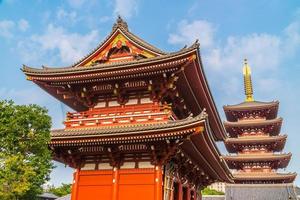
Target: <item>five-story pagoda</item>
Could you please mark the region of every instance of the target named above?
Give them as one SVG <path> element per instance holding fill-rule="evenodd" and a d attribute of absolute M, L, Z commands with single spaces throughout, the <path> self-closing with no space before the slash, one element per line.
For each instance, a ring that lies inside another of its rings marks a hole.
<path fill-rule="evenodd" d="M 278 118 L 277 116 L 279 101 L 265 102 L 254 101 L 251 77 L 251 71 L 246 59 L 245 61 L 243 71 L 245 92 L 246 98 L 245 102 L 235 105 L 224 106 L 224 109 L 227 119 L 224 123 L 225 128 L 230 137 L 225 140 L 225 145 L 230 155 L 224 157 L 231 169 L 235 169 L 234 177 L 235 183 L 252 184 L 285 183 L 292 183 L 296 177 L 296 173 L 278 173 L 277 170 L 281 168 L 286 168 L 291 158 L 291 153 L 281 153 L 284 147 L 287 136 L 285 135 L 279 135 L 282 123 L 282 118 Z"/>
<path fill-rule="evenodd" d="M 75 168 L 74 179 L 72 191 L 72 200 L 135 200 L 139 199 L 150 200 L 193 200 L 197 198 L 197 194 L 201 188 L 215 181 L 232 182 L 232 176 L 226 164 L 216 146 L 215 141 L 225 140 L 225 132 L 207 83 L 203 70 L 200 56 L 198 43 L 173 53 L 166 53 L 154 47 L 130 32 L 126 23 L 119 17 L 108 37 L 93 51 L 81 60 L 70 67 L 56 68 L 44 67 L 40 69 L 24 66 L 23 70 L 28 78 L 57 99 L 75 110 L 75 112 L 68 113 L 64 129 L 53 130 L 49 146 L 53 152 L 54 159 Z"/>

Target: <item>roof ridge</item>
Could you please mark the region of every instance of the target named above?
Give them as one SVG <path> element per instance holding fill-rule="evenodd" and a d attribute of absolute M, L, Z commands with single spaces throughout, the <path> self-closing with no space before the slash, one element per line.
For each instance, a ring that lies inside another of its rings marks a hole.
<path fill-rule="evenodd" d="M 132 61 L 107 63 L 103 64 L 98 64 L 93 66 L 87 67 L 80 66 L 76 67 L 68 66 L 70 67 L 46 67 L 44 66 L 41 70 L 40 68 L 36 68 L 25 65 L 21 68 L 22 71 L 26 73 L 26 72 L 31 73 L 48 72 L 52 72 L 54 73 L 60 71 L 58 70 L 68 71 L 66 70 L 72 71 L 75 69 L 79 71 L 83 69 L 88 70 L 96 70 L 99 68 L 101 68 L 113 66 L 121 66 L 119 65 L 126 66 L 130 65 L 143 64 L 149 62 L 154 62 L 158 60 L 158 61 L 162 59 L 171 59 L 181 55 L 182 54 L 187 54 L 196 49 L 195 46 L 190 46 L 190 47 L 183 49 L 179 51 L 170 53 L 155 57 L 143 59 Z"/>

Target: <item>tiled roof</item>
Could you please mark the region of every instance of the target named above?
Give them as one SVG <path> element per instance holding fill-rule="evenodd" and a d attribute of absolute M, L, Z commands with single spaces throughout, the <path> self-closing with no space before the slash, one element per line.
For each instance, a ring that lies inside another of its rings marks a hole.
<path fill-rule="evenodd" d="M 136 133 L 141 133 L 141 134 L 145 131 L 159 131 L 164 130 L 173 129 L 177 127 L 195 124 L 198 123 L 206 118 L 206 114 L 207 113 L 203 112 L 201 114 L 195 117 L 187 118 L 182 120 L 170 121 L 166 123 L 146 124 L 142 124 L 128 125 L 112 127 L 112 126 L 105 127 L 85 128 L 64 129 L 52 130 L 51 133 L 52 139 L 63 137 L 70 137 L 75 138 L 73 137 L 90 136 L 97 136 L 114 134 L 123 135 L 129 134 L 133 132 Z"/>
<path fill-rule="evenodd" d="M 25 74 L 57 74 L 63 73 L 84 72 L 90 72 L 109 69 L 116 68 L 116 69 L 122 67 L 122 68 L 130 66 L 134 67 L 135 66 L 143 64 L 149 64 L 154 62 L 159 61 L 177 58 L 179 56 L 187 54 L 193 51 L 194 50 L 198 49 L 200 43 L 196 43 L 189 47 L 176 52 L 171 53 L 155 57 L 142 59 L 138 60 L 130 61 L 115 62 L 109 63 L 99 64 L 92 66 L 87 67 L 83 66 L 75 67 L 44 67 L 40 69 L 38 68 L 30 67 L 25 65 L 24 64 L 22 69 Z"/>
<path fill-rule="evenodd" d="M 292 184 L 239 184 L 231 185 L 233 184 L 230 184 L 226 185 L 226 190 L 225 194 L 226 196 L 226 200 L 287 200 L 291 199 L 293 200 L 297 200 L 296 194 L 294 188 Z"/>
<path fill-rule="evenodd" d="M 243 102 L 239 104 L 233 105 L 229 105 L 223 106 L 223 107 L 225 111 L 228 110 L 244 111 L 255 110 L 264 108 L 277 107 L 277 109 L 279 105 L 279 101 L 263 102 L 258 101 L 255 101 L 251 102 Z"/>
<path fill-rule="evenodd" d="M 267 172 L 269 173 L 260 172 L 254 173 L 256 172 L 252 172 L 248 173 L 239 173 L 233 174 L 235 180 L 239 179 L 252 180 L 285 180 L 289 179 L 290 180 L 294 180 L 296 176 L 296 173 L 273 173 Z"/>
<path fill-rule="evenodd" d="M 245 144 L 254 143 L 263 143 L 276 142 L 280 140 L 286 141 L 287 135 L 281 135 L 279 136 L 271 136 L 273 137 L 267 136 L 262 136 L 254 137 L 256 136 L 248 137 L 231 138 L 227 138 L 225 141 L 225 143 L 232 144 L 242 144 L 247 143 Z"/>
<path fill-rule="evenodd" d="M 225 200 L 225 195 L 203 195 L 202 198 L 202 200 Z"/>
<path fill-rule="evenodd" d="M 225 127 L 245 127 L 260 126 L 264 126 L 276 124 L 281 124 L 283 120 L 281 117 L 279 118 L 268 120 L 246 120 L 235 122 L 233 122 L 225 121 L 224 124 Z"/>
<path fill-rule="evenodd" d="M 68 195 L 61 197 L 60 197 L 55 200 L 71 200 L 71 194 L 68 194 Z"/>
<path fill-rule="evenodd" d="M 290 159 L 292 155 L 291 153 L 274 154 L 262 153 L 260 154 L 244 154 L 232 155 L 224 156 L 222 157 L 226 160 L 235 161 L 258 161 L 262 160 L 265 161 L 269 161 L 283 159 Z"/>
<path fill-rule="evenodd" d="M 38 196 L 39 197 L 43 199 L 54 199 L 59 198 L 57 196 L 51 193 L 44 193 Z"/>

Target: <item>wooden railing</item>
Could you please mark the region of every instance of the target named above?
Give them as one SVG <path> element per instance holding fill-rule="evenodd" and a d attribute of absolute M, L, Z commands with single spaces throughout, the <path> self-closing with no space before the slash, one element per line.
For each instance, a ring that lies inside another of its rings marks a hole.
<path fill-rule="evenodd" d="M 66 128 L 81 128 L 85 127 L 106 126 L 123 125 L 127 124 L 140 123 L 150 123 L 161 122 L 169 120 L 173 115 L 170 106 L 166 105 L 161 105 L 150 103 L 145 104 L 134 105 L 122 106 L 118 106 L 106 108 L 93 108 L 87 111 L 83 112 L 78 112 L 70 113 L 72 112 L 67 113 L 67 118 L 65 122 Z"/>

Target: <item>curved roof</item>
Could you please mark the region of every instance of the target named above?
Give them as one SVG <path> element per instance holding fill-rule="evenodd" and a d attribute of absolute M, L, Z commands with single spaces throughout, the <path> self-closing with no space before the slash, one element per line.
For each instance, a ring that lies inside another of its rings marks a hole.
<path fill-rule="evenodd" d="M 81 147 L 85 146 L 102 144 L 135 143 L 139 141 L 156 141 L 171 139 L 175 139 L 179 138 L 181 143 L 180 143 L 179 148 L 193 160 L 197 165 L 205 168 L 206 172 L 215 180 L 232 182 L 232 176 L 226 163 L 220 156 L 221 155 L 217 148 L 209 128 L 207 121 L 207 114 L 203 111 L 202 114 L 192 118 L 174 121 L 170 121 L 166 123 L 131 125 L 116 127 L 81 129 L 80 128 L 63 130 L 53 130 L 51 133 L 52 137 L 49 146 L 54 149 L 58 146 L 74 146 Z M 196 131 L 202 127 L 203 129 L 199 132 Z M 189 135 L 188 139 L 184 138 Z M 64 161 L 57 159 L 62 162 Z"/>
<path fill-rule="evenodd" d="M 237 173 L 233 174 L 234 178 L 234 180 L 239 182 L 244 181 L 254 181 L 258 180 L 265 181 L 277 181 L 281 182 L 290 183 L 294 181 L 296 177 L 297 174 L 295 173 L 283 173 L 257 172 L 252 172 L 250 173 Z"/>
<path fill-rule="evenodd" d="M 155 132 L 165 132 L 182 128 L 188 128 L 194 126 L 199 123 L 204 123 L 205 116 L 202 114 L 192 118 L 188 118 L 181 120 L 149 124 L 135 124 L 129 125 L 111 126 L 87 128 L 62 129 L 52 130 L 51 133 L 51 139 L 53 140 L 63 138 L 67 139 L 84 138 L 97 137 L 110 136 L 114 137 L 119 136 L 123 136 L 135 134 L 138 135 L 143 135 L 143 133 L 148 132 L 154 133 Z"/>
<path fill-rule="evenodd" d="M 284 147 L 287 137 L 287 135 L 282 135 L 278 136 L 254 136 L 245 137 L 233 138 L 227 138 L 225 141 L 225 145 L 227 150 L 231 153 L 235 153 L 240 145 L 244 145 L 264 144 L 272 144 L 272 150 L 279 151 L 281 151 Z"/>
<path fill-rule="evenodd" d="M 225 121 L 224 124 L 225 127 L 245 127 L 260 126 L 267 125 L 276 124 L 280 123 L 281 124 L 283 120 L 283 118 L 279 117 L 281 118 L 278 118 L 270 120 L 243 120 L 236 122 L 231 122 Z"/>
<path fill-rule="evenodd" d="M 287 137 L 287 135 L 280 135 L 278 136 L 256 136 L 246 137 L 232 138 L 228 138 L 225 140 L 225 144 L 241 144 L 258 143 L 262 143 L 277 142 L 282 140 L 285 141 Z"/>
<path fill-rule="evenodd" d="M 141 59 L 139 60 L 127 61 L 115 62 L 99 64 L 87 67 L 86 66 L 68 67 L 45 67 L 39 68 L 31 67 L 24 65 L 23 66 L 22 71 L 28 76 L 52 76 L 72 74 L 79 73 L 89 73 L 102 71 L 122 68 L 131 67 L 136 67 L 142 65 L 147 65 L 161 61 L 161 62 L 184 56 L 184 55 L 189 54 L 199 48 L 199 43 L 194 43 L 194 44 L 187 48 L 185 48 L 176 52 L 174 52 L 167 54 L 162 54 L 164 55 L 154 57 Z"/>
<path fill-rule="evenodd" d="M 152 52 L 155 56 L 168 54 L 166 52 L 162 51 L 154 46 L 150 44 L 145 41 L 128 30 L 128 26 L 126 22 L 119 16 L 118 17 L 116 22 L 113 26 L 111 33 L 93 50 L 81 59 L 68 67 L 77 67 L 81 66 L 88 60 L 93 56 L 103 49 L 108 43 L 117 33 L 121 33 L 127 38 L 143 49 Z"/>
<path fill-rule="evenodd" d="M 278 108 L 279 104 L 279 101 L 264 102 L 258 101 L 251 101 L 247 102 L 243 102 L 239 104 L 232 105 L 228 105 L 224 106 L 223 107 L 225 111 L 244 111 L 255 110 L 267 108 Z"/>
<path fill-rule="evenodd" d="M 223 108 L 225 112 L 226 117 L 228 121 L 237 121 L 239 116 L 238 113 L 249 113 L 253 111 L 259 111 L 266 110 L 266 112 L 264 112 L 265 117 L 268 119 L 273 119 L 277 117 L 278 110 L 279 106 L 279 101 L 266 102 L 254 101 L 252 102 L 243 102 L 239 104 L 233 105 L 229 105 L 223 106 Z"/>
<path fill-rule="evenodd" d="M 297 196 L 294 190 L 294 186 L 293 183 L 286 183 L 273 181 L 271 182 L 264 183 L 264 181 L 260 181 L 248 182 L 246 181 L 241 184 L 227 184 L 226 193 L 226 199 L 230 199 L 235 200 L 235 199 L 242 200 L 286 200 L 291 199 L 296 200 Z M 276 183 L 275 185 L 274 182 Z"/>
<path fill-rule="evenodd" d="M 229 134 L 233 136 L 237 136 L 239 133 L 243 133 L 240 131 L 236 132 L 236 130 L 243 129 L 243 128 L 246 129 L 265 128 L 269 128 L 268 129 L 269 132 L 265 132 L 271 135 L 278 135 L 280 131 L 283 119 L 281 118 L 275 118 L 277 119 L 267 120 L 245 120 L 234 122 L 225 121 L 224 124 L 226 130 Z"/>
<path fill-rule="evenodd" d="M 55 200 L 71 200 L 71 194 L 68 194 L 68 195 L 61 197 L 60 197 Z"/>
<path fill-rule="evenodd" d="M 242 163 L 251 162 L 262 162 L 273 161 L 278 163 L 278 168 L 284 168 L 288 165 L 289 161 L 291 158 L 292 154 L 291 153 L 287 153 L 283 154 L 246 154 L 230 155 L 222 156 L 226 161 L 231 169 L 235 167 L 231 164 L 230 163 L 238 162 Z"/>
<path fill-rule="evenodd" d="M 205 76 L 200 55 L 199 44 L 197 41 L 191 46 L 172 53 L 167 53 L 163 52 L 142 40 L 128 31 L 127 24 L 119 18 L 114 26 L 112 32 L 104 42 L 96 48 L 93 52 L 89 54 L 80 61 L 71 66 L 58 68 L 52 68 L 44 67 L 40 69 L 29 67 L 24 65 L 22 69 L 28 79 L 34 82 L 50 94 L 59 100 L 77 111 L 86 111 L 89 107 L 84 99 L 76 94 L 73 88 L 79 88 L 84 84 L 106 84 L 113 81 L 144 79 L 148 77 L 152 77 L 166 73 L 176 73 L 179 77 L 176 83 L 176 88 L 183 99 L 194 116 L 199 115 L 205 108 L 210 116 L 209 120 L 216 140 L 223 140 L 226 136 L 225 131 L 209 88 L 207 80 Z M 110 43 L 121 34 L 140 50 L 145 51 L 151 56 L 133 59 L 110 62 L 95 62 L 88 66 L 92 58 L 97 58 L 98 54 L 104 51 L 107 47 L 111 47 Z"/>

